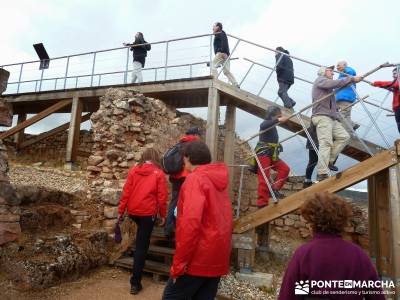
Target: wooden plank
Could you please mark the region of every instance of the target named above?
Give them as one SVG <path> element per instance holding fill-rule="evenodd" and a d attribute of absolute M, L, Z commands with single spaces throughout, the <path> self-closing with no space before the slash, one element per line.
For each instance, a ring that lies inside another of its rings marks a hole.
<path fill-rule="evenodd" d="M 149 254 L 159 255 L 164 256 L 162 255 L 173 256 L 175 253 L 175 249 L 171 248 L 154 245 L 150 245 L 148 251 Z M 136 248 L 131 249 L 134 251 L 135 249 Z"/>
<path fill-rule="evenodd" d="M 162 263 L 157 262 L 148 260 L 146 260 L 145 263 L 144 271 L 150 272 L 154 272 L 158 273 L 162 275 L 167 274 L 169 274 L 170 268 L 170 267 Z M 130 269 L 132 269 L 133 265 L 133 258 L 131 257 L 123 257 L 114 262 L 116 266 L 118 266 Z"/>
<path fill-rule="evenodd" d="M 71 119 L 68 133 L 68 137 L 66 153 L 66 163 L 72 163 L 76 162 L 77 158 L 77 153 L 79 141 L 79 137 L 81 121 L 82 109 L 82 103 L 78 97 L 74 97 L 72 102 L 71 115 Z"/>
<path fill-rule="evenodd" d="M 14 141 L 16 145 L 17 150 L 21 149 L 21 145 L 25 138 L 24 129 L 21 130 L 15 134 Z M 18 115 L 17 125 L 18 125 L 26 121 L 27 118 L 27 114 L 23 113 Z"/>
<path fill-rule="evenodd" d="M 308 188 L 291 195 L 280 201 L 276 204 L 272 204 L 248 215 L 242 217 L 235 221 L 234 226 L 234 233 L 241 233 L 257 226 L 271 221 L 279 217 L 287 214 L 299 208 L 308 196 L 317 192 L 327 191 L 333 193 L 337 192 L 366 179 L 370 176 L 390 167 L 398 163 L 398 159 L 393 148 L 382 152 L 369 159 L 358 164 L 338 174 Z"/>
<path fill-rule="evenodd" d="M 38 135 L 29 139 L 25 141 L 21 144 L 20 149 L 23 149 L 27 147 L 37 143 L 43 140 L 58 134 L 68 129 L 70 125 L 70 122 L 69 122 L 55 128 L 51 130 Z M 89 113 L 83 116 L 81 121 L 82 123 L 90 119 L 90 117 L 92 113 Z"/>
<path fill-rule="evenodd" d="M 42 119 L 66 106 L 70 105 L 72 101 L 71 99 L 66 99 L 68 100 L 63 100 L 57 103 L 46 109 L 22 123 L 0 134 L 0 139 L 4 139 L 15 134 L 16 133 L 34 124 Z"/>
<path fill-rule="evenodd" d="M 236 116 L 236 107 L 230 104 L 226 106 L 225 124 L 225 128 L 224 151 L 224 162 L 228 165 L 234 164 L 234 154 L 235 146 L 236 138 L 235 140 L 236 132 L 235 134 Z M 231 198 L 233 195 L 234 169 L 235 168 L 231 168 L 229 174 L 229 183 Z"/>
<path fill-rule="evenodd" d="M 46 91 L 39 93 L 23 93 L 4 96 L 5 101 L 9 103 L 27 102 L 46 101 L 53 100 L 70 99 L 76 96 L 82 99 L 83 98 L 100 97 L 104 95 L 109 88 L 126 88 L 126 85 L 111 85 L 113 86 L 87 87 L 78 89 L 74 89 L 55 91 Z M 160 93 L 187 90 L 189 91 L 199 89 L 208 89 L 212 83 L 211 77 L 207 76 L 203 77 L 199 77 L 190 79 L 161 81 L 155 82 L 148 82 L 141 85 L 134 86 L 134 89 L 144 94 L 151 93 Z"/>
<path fill-rule="evenodd" d="M 208 97 L 208 112 L 207 116 L 206 135 L 206 143 L 210 150 L 212 157 L 212 161 L 217 161 L 217 155 L 218 145 L 217 141 L 218 135 L 218 130 L 219 112 L 220 108 L 219 101 L 219 93 L 217 89 L 213 87 L 210 87 Z"/>
<path fill-rule="evenodd" d="M 288 116 L 292 113 L 287 109 L 273 102 L 240 89 L 235 88 L 228 84 L 218 80 L 214 84 L 221 92 L 221 98 L 226 98 L 237 107 L 249 113 L 264 119 L 266 110 L 269 106 L 277 106 L 281 108 L 284 116 Z M 366 151 L 358 140 L 352 139 L 350 143 L 343 151 L 344 154 L 357 160 L 361 161 L 369 158 L 370 156 Z M 279 126 L 292 132 L 296 132 L 302 129 L 301 123 L 299 122 L 297 118 L 292 118 Z M 382 150 L 382 147 L 379 146 L 364 140 L 365 143 L 374 154 Z M 310 123 L 310 118 L 302 114 L 302 118 L 306 126 L 308 127 Z M 305 133 L 301 133 L 302 137 L 306 137 Z"/>

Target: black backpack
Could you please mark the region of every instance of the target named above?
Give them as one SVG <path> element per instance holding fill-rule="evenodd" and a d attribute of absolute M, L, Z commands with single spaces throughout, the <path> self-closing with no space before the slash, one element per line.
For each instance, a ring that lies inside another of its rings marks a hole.
<path fill-rule="evenodd" d="M 176 174 L 182 171 L 184 166 L 183 156 L 181 152 L 182 150 L 182 145 L 181 141 L 170 148 L 166 151 L 162 158 L 162 166 L 165 173 L 170 174 Z"/>

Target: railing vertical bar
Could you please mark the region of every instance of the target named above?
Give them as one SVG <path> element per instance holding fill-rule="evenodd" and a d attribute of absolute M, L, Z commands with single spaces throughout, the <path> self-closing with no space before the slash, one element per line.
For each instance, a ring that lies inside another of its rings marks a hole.
<path fill-rule="evenodd" d="M 91 76 L 91 80 L 90 87 L 94 86 L 93 85 L 94 73 L 95 70 L 96 56 L 97 53 L 95 52 L 93 56 L 92 69 Z"/>
<path fill-rule="evenodd" d="M 63 87 L 64 91 L 66 88 L 67 76 L 68 78 L 69 65 L 70 57 L 68 57 L 67 60 L 65 74 Z"/>
<path fill-rule="evenodd" d="M 239 189 L 237 203 L 237 207 L 236 218 L 239 218 L 240 216 L 240 212 L 241 198 L 243 183 L 244 167 L 246 167 L 242 165 L 241 168 L 240 178 Z"/>
<path fill-rule="evenodd" d="M 128 80 L 128 76 L 129 60 L 129 53 L 130 49 L 128 46 L 127 50 L 126 59 L 125 73 L 124 80 L 124 84 L 127 84 Z"/>
<path fill-rule="evenodd" d="M 259 91 L 257 95 L 258 97 L 262 92 L 263 90 L 270 79 L 272 75 L 275 71 L 277 66 L 283 57 L 283 55 L 280 55 L 280 56 L 273 69 L 270 73 L 263 85 Z"/>
<path fill-rule="evenodd" d="M 247 77 L 254 65 L 254 63 L 252 63 L 245 75 L 241 81 L 239 85 L 240 87 L 242 85 L 244 81 Z"/>
<path fill-rule="evenodd" d="M 20 69 L 19 77 L 18 81 L 17 90 L 17 94 L 19 93 L 21 78 L 22 78 L 22 74 L 24 63 L 22 63 Z"/>
<path fill-rule="evenodd" d="M 167 80 L 167 73 L 168 59 L 169 43 L 168 41 L 166 44 L 166 48 L 165 63 L 165 69 L 164 80 Z"/>
<path fill-rule="evenodd" d="M 40 80 L 39 87 L 39 93 L 41 90 L 42 84 L 44 73 L 44 69 L 42 69 Z"/>

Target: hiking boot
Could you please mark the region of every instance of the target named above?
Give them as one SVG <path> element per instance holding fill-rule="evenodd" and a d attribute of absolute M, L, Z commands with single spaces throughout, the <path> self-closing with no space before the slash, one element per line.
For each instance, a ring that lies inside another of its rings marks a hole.
<path fill-rule="evenodd" d="M 272 190 L 275 195 L 275 196 L 277 199 L 281 199 L 285 198 L 285 195 L 281 193 L 277 190 L 273 190 L 275 189 Z"/>
<path fill-rule="evenodd" d="M 328 167 L 331 171 L 333 171 L 337 172 L 338 170 L 338 169 L 334 164 L 330 163 L 329 162 Z"/>
<path fill-rule="evenodd" d="M 319 182 L 324 180 L 328 178 L 329 176 L 326 174 L 318 174 L 317 177 L 317 181 Z"/>
<path fill-rule="evenodd" d="M 138 285 L 131 285 L 130 294 L 136 295 L 137 294 L 142 290 L 142 285 L 140 284 Z"/>
<path fill-rule="evenodd" d="M 303 183 L 303 189 L 307 188 L 311 186 L 312 186 L 313 182 L 310 180 L 311 181 L 306 181 L 306 179 Z"/>

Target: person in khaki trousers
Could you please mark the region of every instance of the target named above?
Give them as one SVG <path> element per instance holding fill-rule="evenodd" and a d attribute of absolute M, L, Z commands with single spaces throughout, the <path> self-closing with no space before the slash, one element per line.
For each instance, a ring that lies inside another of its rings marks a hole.
<path fill-rule="evenodd" d="M 222 29 L 222 23 L 216 22 L 213 26 L 213 32 L 215 36 L 213 45 L 214 49 L 215 56 L 211 68 L 212 75 L 216 78 L 218 74 L 217 69 L 220 66 L 222 66 L 224 75 L 228 78 L 229 82 L 234 86 L 239 87 L 238 83 L 233 75 L 230 71 L 230 63 L 228 58 L 230 54 L 228 40 L 226 34 Z"/>
<path fill-rule="evenodd" d="M 333 80 L 333 74 L 334 66 L 328 67 L 321 67 L 318 72 L 318 76 L 313 85 L 312 94 L 313 103 L 314 103 L 325 97 L 325 99 L 315 104 L 312 110 L 312 123 L 316 128 L 319 146 L 319 158 L 317 168 L 317 180 L 320 181 L 328 177 L 328 168 L 333 171 L 338 171 L 338 168 L 333 165 L 340 153 L 350 140 L 350 135 L 345 129 L 340 121 L 337 109 L 335 97 L 333 93 L 333 89 L 339 89 L 346 86 L 352 82 L 357 82 L 361 81 L 362 77 L 353 77 L 349 76 L 345 78 L 337 80 Z"/>

